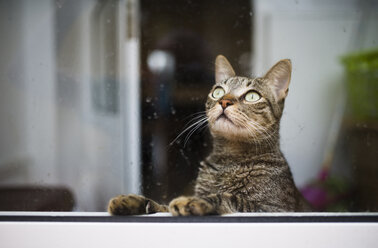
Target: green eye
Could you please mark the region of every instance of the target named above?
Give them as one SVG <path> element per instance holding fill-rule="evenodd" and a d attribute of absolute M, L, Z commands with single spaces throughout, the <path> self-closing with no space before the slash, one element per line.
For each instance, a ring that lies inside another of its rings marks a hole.
<path fill-rule="evenodd" d="M 245 100 L 249 102 L 253 102 L 257 101 L 261 98 L 260 94 L 255 91 L 252 91 L 248 92 L 245 96 Z"/>
<path fill-rule="evenodd" d="M 213 91 L 212 96 L 213 98 L 218 99 L 222 97 L 223 95 L 224 97 L 225 92 L 223 88 L 219 87 L 218 87 Z"/>

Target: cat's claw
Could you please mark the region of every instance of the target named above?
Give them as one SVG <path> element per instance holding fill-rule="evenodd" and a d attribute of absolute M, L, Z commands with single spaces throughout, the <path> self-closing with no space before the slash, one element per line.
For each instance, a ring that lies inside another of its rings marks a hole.
<path fill-rule="evenodd" d="M 212 214 L 214 213 L 214 208 L 210 203 L 203 199 L 196 197 L 178 197 L 170 202 L 169 207 L 169 209 L 173 216 L 189 216 L 191 215 L 200 216 Z"/>

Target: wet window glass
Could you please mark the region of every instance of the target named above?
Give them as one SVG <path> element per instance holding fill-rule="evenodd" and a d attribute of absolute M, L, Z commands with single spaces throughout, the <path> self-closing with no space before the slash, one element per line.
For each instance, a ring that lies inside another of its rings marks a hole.
<path fill-rule="evenodd" d="M 198 1 L 152 0 L 88 1 L 58 0 L 35 1 L 0 1 L 0 211 L 105 211 L 109 199 L 119 194 L 142 194 L 164 204 L 178 196 L 192 194 L 200 163 L 212 150 L 212 139 L 207 124 L 200 119 L 204 116 L 206 99 L 215 82 L 215 57 L 221 53 L 230 61 L 237 75 L 251 77 L 263 76 L 271 66 L 281 59 L 291 59 L 293 70 L 280 128 L 281 149 L 289 164 L 296 184 L 306 199 L 319 211 L 365 212 L 378 210 L 378 7 L 374 1 L 313 1 L 307 0 L 285 1 L 242 0 Z"/>

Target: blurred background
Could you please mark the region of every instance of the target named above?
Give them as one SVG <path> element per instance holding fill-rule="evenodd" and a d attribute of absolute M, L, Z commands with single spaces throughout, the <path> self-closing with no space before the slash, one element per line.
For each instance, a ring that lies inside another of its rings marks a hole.
<path fill-rule="evenodd" d="M 214 60 L 217 54 L 224 54 L 230 61 L 239 76 L 261 76 L 279 59 L 290 58 L 293 64 L 293 74 L 281 126 L 281 147 L 291 167 L 296 183 L 304 195 L 318 211 L 378 211 L 378 1 L 338 0 L 328 1 L 294 0 L 281 1 L 247 0 L 180 0 L 108 0 L 37 0 L 0 1 L 0 211 L 104 211 L 109 199 L 118 194 L 143 194 L 164 203 L 181 194 L 191 194 L 199 163 L 210 151 L 212 143 L 207 129 L 198 130 L 185 142 L 186 134 L 175 140 L 197 113 L 204 110 L 204 104 L 214 80 Z"/>

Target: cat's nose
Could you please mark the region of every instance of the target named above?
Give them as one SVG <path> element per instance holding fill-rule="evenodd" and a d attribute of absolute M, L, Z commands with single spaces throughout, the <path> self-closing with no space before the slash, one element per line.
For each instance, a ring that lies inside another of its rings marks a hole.
<path fill-rule="evenodd" d="M 231 100 L 225 99 L 223 99 L 219 101 L 219 104 L 223 107 L 221 108 L 225 109 L 229 106 L 233 105 L 234 104 Z"/>

